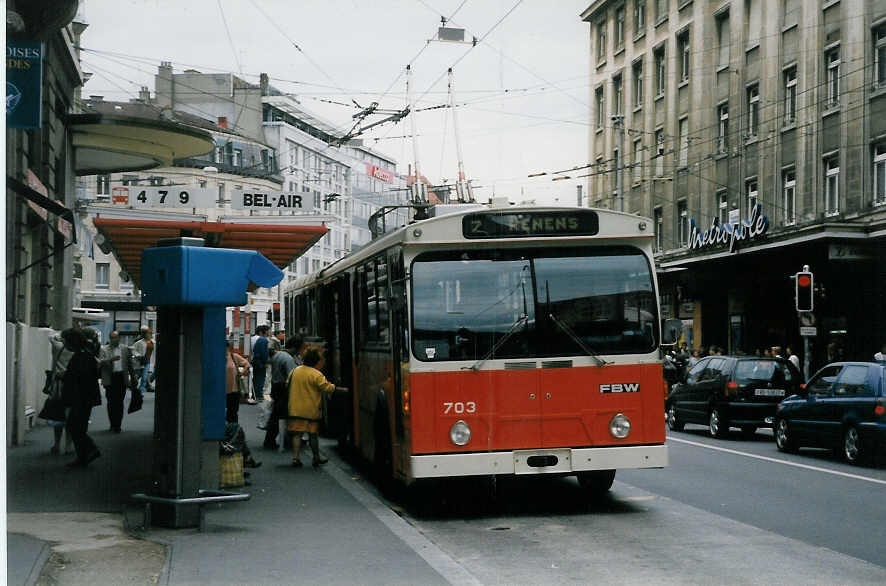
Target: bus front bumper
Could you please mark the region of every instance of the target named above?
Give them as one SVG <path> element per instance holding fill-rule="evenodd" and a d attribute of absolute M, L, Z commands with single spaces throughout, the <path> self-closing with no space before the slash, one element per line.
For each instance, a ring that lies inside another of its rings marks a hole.
<path fill-rule="evenodd" d="M 476 453 L 421 455 L 411 457 L 411 476 L 416 479 L 425 478 L 505 474 L 527 475 L 550 474 L 567 474 L 597 470 L 653 468 L 662 468 L 668 465 L 668 454 L 666 445 L 650 445 L 646 446 L 620 446 L 593 448 L 561 448 L 522 450 Z"/>

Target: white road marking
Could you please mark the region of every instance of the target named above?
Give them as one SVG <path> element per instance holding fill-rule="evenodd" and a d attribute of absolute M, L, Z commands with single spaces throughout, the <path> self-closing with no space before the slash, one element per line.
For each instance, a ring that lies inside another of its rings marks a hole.
<path fill-rule="evenodd" d="M 820 467 L 788 461 L 731 449 L 714 446 L 708 444 L 676 438 L 669 436 L 667 442 L 677 442 L 718 451 L 747 457 L 774 463 L 782 464 L 799 468 L 860 480 L 882 485 L 886 485 L 886 480 L 882 480 Z"/>

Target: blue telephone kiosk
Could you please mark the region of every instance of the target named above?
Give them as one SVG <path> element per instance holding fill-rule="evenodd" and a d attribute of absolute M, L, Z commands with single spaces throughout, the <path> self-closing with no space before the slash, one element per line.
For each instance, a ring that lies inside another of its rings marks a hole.
<path fill-rule="evenodd" d="M 201 238 L 178 238 L 159 242 L 156 248 L 145 249 L 142 254 L 142 298 L 144 305 L 157 306 L 157 344 L 152 485 L 146 494 L 133 495 L 134 499 L 146 503 L 146 523 L 178 528 L 202 526 L 202 505 L 212 502 L 249 499 L 249 494 L 227 493 L 216 490 L 218 479 L 218 441 L 225 437 L 225 307 L 246 305 L 248 284 L 266 287 L 274 286 L 282 280 L 284 273 L 256 251 L 204 247 Z"/>

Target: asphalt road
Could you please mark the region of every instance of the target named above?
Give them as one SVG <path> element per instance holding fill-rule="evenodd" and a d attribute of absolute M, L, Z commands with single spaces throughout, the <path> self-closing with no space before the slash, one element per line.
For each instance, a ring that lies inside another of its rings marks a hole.
<path fill-rule="evenodd" d="M 404 498 L 385 501 L 437 547 L 483 584 L 583 584 L 594 582 L 676 584 L 886 584 L 886 559 L 881 555 L 886 534 L 886 468 L 857 468 L 839 462 L 829 452 L 812 450 L 786 456 L 776 450 L 770 431 L 761 431 L 750 441 L 740 439 L 738 431 L 726 441 L 707 438 L 703 427 L 689 426 L 685 432 L 669 434 L 671 466 L 663 470 L 620 471 L 608 497 L 592 502 L 573 478 L 524 478 L 492 484 L 484 480 L 460 480 L 428 485 Z"/>
<path fill-rule="evenodd" d="M 669 432 L 670 467 L 655 474 L 637 471 L 619 471 L 617 478 L 632 485 L 654 493 L 783 536 L 826 548 L 884 566 L 883 544 L 886 539 L 886 467 L 863 468 L 843 463 L 828 450 L 804 449 L 798 454 L 785 454 L 776 449 L 771 430 L 760 430 L 751 441 L 741 439 L 739 431 L 734 429 L 727 440 L 709 438 L 705 427 L 688 424 L 683 432 Z"/>

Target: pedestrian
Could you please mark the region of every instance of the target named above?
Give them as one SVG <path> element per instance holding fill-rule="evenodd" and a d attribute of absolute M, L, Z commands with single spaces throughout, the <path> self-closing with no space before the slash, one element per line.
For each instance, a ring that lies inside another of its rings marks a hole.
<path fill-rule="evenodd" d="M 131 350 L 128 345 L 121 344 L 119 332 L 113 330 L 109 337 L 109 343 L 101 347 L 99 358 L 102 384 L 105 389 L 108 416 L 111 432 L 120 433 L 123 415 L 123 407 L 126 390 L 131 388 L 132 392 L 129 413 L 134 412 L 136 404 L 140 407 L 141 397 L 135 384 L 135 377 Z"/>
<path fill-rule="evenodd" d="M 772 357 L 778 358 L 782 358 L 782 350 L 780 346 L 773 346 L 772 349 Z"/>
<path fill-rule="evenodd" d="M 318 435 L 323 393 L 331 394 L 338 388 L 326 379 L 321 370 L 324 361 L 321 352 L 316 348 L 308 348 L 302 358 L 303 364 L 292 370 L 287 381 L 288 394 L 288 432 L 293 435 L 292 442 L 293 453 L 292 466 L 301 467 L 300 448 L 302 441 L 302 433 L 308 432 L 313 458 L 313 467 L 317 468 L 329 460 L 320 457 Z"/>
<path fill-rule="evenodd" d="M 700 352 L 698 349 L 694 349 L 688 361 L 688 368 L 690 369 L 695 366 L 695 365 L 700 359 Z"/>
<path fill-rule="evenodd" d="M 100 350 L 97 332 L 90 327 L 83 330 L 78 330 L 66 340 L 66 345 L 70 344 L 73 351 L 63 378 L 63 388 L 62 395 L 68 412 L 66 422 L 66 428 L 73 441 L 77 456 L 75 460 L 67 464 L 68 467 L 85 467 L 101 455 L 95 443 L 87 433 L 92 407 L 101 405 L 101 397 L 98 384 L 99 375 L 99 365 L 98 358 Z"/>
<path fill-rule="evenodd" d="M 286 389 L 286 381 L 291 371 L 301 364 L 300 354 L 303 344 L 303 339 L 301 335 L 297 334 L 286 340 L 284 348 L 277 351 L 272 350 L 271 363 L 272 384 L 271 397 L 273 404 L 270 416 L 266 425 L 266 434 L 264 442 L 264 449 L 276 449 L 280 447 L 276 440 L 279 434 L 279 420 L 287 418 L 288 408 L 288 397 Z"/>
<path fill-rule="evenodd" d="M 764 347 L 762 352 L 762 356 L 765 357 L 772 357 L 771 350 L 770 348 L 766 347 Z"/>
<path fill-rule="evenodd" d="M 143 395 L 147 390 L 151 370 L 150 366 L 152 357 L 154 350 L 154 345 L 151 327 L 146 325 L 141 327 L 141 335 L 132 346 L 133 360 L 138 383 L 138 387 L 139 393 Z"/>
<path fill-rule="evenodd" d="M 226 347 L 226 422 L 230 423 L 234 423 L 238 422 L 238 415 L 240 400 L 239 386 L 238 382 L 239 378 L 248 374 L 250 367 L 249 363 L 245 358 L 234 352 L 231 342 L 227 342 Z"/>
<path fill-rule="evenodd" d="M 61 398 L 61 391 L 67 367 L 78 345 L 83 334 L 72 327 L 54 335 L 50 339 L 52 362 L 52 375 L 53 379 L 50 397 Z M 51 455 L 58 455 L 61 451 L 62 437 L 65 437 L 64 455 L 69 454 L 72 446 L 72 438 L 70 433 L 65 433 L 66 420 L 69 409 L 65 408 L 65 417 L 62 421 L 48 420 L 48 424 L 53 427 L 54 442 L 50 450 Z"/>
<path fill-rule="evenodd" d="M 786 349 L 786 353 L 790 362 L 796 367 L 799 372 L 800 369 L 800 361 L 798 357 L 794 353 L 791 347 L 787 345 Z"/>
<path fill-rule="evenodd" d="M 248 402 L 253 405 L 263 400 L 265 379 L 266 379 L 268 360 L 269 362 L 268 340 L 267 335 L 270 329 L 266 326 L 262 325 L 257 328 L 257 333 L 259 337 L 254 342 L 251 352 L 251 360 L 253 376 L 253 397 Z"/>
<path fill-rule="evenodd" d="M 284 330 L 280 329 L 274 330 L 274 335 L 269 338 L 269 349 L 279 350 L 285 348 L 285 335 Z"/>

